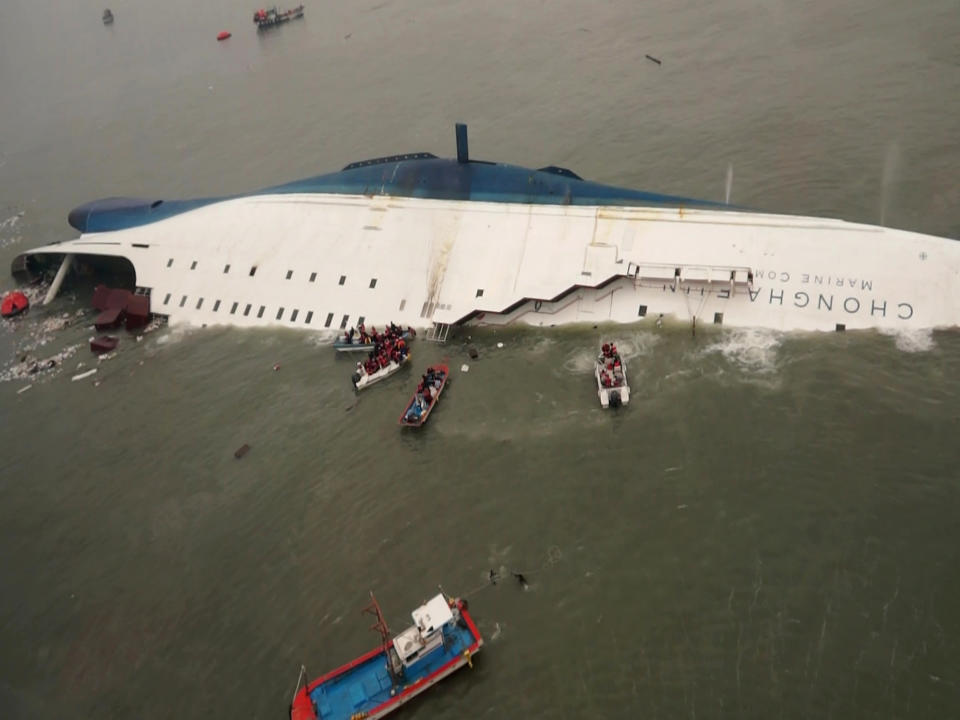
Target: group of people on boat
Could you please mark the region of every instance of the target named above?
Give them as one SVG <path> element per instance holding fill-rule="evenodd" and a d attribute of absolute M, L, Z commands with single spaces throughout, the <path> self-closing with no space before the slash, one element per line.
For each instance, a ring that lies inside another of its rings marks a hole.
<path fill-rule="evenodd" d="M 403 329 L 391 322 L 383 333 L 378 333 L 374 326 L 368 334 L 363 323 L 358 326 L 358 342 L 372 346 L 367 359 L 363 363 L 358 362 L 358 371 L 371 375 L 393 363 L 402 364 L 408 355 L 409 349 L 405 340 Z M 352 327 L 344 336 L 344 342 L 352 345 L 355 332 Z"/>
<path fill-rule="evenodd" d="M 444 371 L 438 368 L 428 367 L 418 385 L 414 400 L 408 409 L 405 418 L 409 421 L 415 421 L 431 406 L 444 381 Z"/>
<path fill-rule="evenodd" d="M 597 363 L 601 365 L 600 378 L 601 385 L 606 388 L 615 388 L 624 385 L 624 376 L 621 359 L 614 343 L 604 343 L 601 349 L 601 353 Z"/>

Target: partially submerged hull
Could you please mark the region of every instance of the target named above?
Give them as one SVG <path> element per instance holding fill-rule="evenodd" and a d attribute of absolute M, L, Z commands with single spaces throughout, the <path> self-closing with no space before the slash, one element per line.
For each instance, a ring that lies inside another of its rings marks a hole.
<path fill-rule="evenodd" d="M 15 260 L 15 269 L 26 275 L 70 252 L 92 262 L 99 257 L 123 257 L 134 270 L 136 285 L 152 295 L 152 309 L 174 324 L 272 326 L 335 332 L 362 321 L 378 325 L 392 320 L 415 327 L 468 325 L 554 325 L 607 322 L 630 323 L 661 315 L 687 323 L 794 330 L 884 329 L 909 330 L 960 325 L 960 246 L 953 240 L 837 220 L 756 213 L 705 201 L 670 197 L 591 183 L 560 167 L 531 170 L 505 165 L 441 159 L 423 154 L 358 163 L 334 173 L 242 197 L 169 202 L 116 199 L 89 204 L 71 212 L 71 223 L 82 231 L 80 238 L 34 249 Z M 277 228 L 283 228 L 283 242 L 276 242 Z"/>

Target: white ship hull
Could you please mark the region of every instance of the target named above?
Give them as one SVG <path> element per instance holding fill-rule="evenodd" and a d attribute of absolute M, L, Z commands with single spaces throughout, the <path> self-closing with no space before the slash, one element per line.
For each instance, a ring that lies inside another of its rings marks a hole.
<path fill-rule="evenodd" d="M 685 322 L 783 330 L 825 330 L 867 328 L 914 329 L 960 325 L 960 246 L 953 240 L 836 220 L 704 209 L 553 205 L 356 195 L 286 193 L 229 199 L 137 227 L 92 234 L 29 251 L 34 254 L 125 257 L 134 268 L 137 286 L 150 290 L 153 312 L 167 315 L 171 324 L 261 326 L 338 330 L 364 321 L 369 326 L 390 322 L 422 328 L 437 323 L 550 326 L 577 323 L 630 323 L 659 314 Z"/>

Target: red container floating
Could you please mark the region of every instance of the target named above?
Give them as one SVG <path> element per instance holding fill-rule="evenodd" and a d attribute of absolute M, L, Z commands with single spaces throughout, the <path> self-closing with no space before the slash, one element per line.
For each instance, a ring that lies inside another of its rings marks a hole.
<path fill-rule="evenodd" d="M 2 307 L 0 307 L 0 313 L 5 318 L 12 318 L 27 310 L 29 306 L 29 300 L 22 292 L 14 291 L 6 295 L 2 301 Z"/>
<path fill-rule="evenodd" d="M 114 350 L 118 344 L 118 338 L 111 336 L 102 336 L 94 338 L 90 342 L 90 350 L 96 354 L 102 354 Z"/>
<path fill-rule="evenodd" d="M 231 37 L 231 33 L 227 31 L 221 31 L 217 36 L 217 41 L 222 41 Z"/>

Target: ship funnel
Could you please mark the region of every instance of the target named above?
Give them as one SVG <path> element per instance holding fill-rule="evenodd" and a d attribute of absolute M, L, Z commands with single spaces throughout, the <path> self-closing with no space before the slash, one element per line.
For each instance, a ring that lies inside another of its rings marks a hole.
<path fill-rule="evenodd" d="M 457 123 L 455 127 L 456 131 L 457 159 L 459 163 L 468 163 L 469 161 L 467 129 L 467 125 L 463 123 Z"/>

